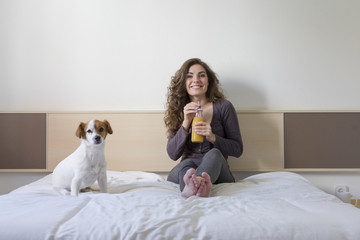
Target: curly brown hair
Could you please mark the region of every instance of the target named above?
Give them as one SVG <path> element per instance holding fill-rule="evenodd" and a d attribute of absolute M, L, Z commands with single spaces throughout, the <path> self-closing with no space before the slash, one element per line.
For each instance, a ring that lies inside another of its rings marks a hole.
<path fill-rule="evenodd" d="M 183 109 L 186 104 L 190 102 L 190 98 L 187 92 L 186 87 L 186 77 L 191 66 L 198 64 L 202 66 L 205 70 L 208 78 L 209 85 L 206 94 L 207 99 L 211 102 L 215 102 L 221 99 L 224 99 L 225 97 L 221 90 L 219 85 L 219 81 L 214 71 L 204 62 L 198 58 L 191 58 L 184 63 L 171 79 L 170 86 L 168 87 L 167 100 L 167 108 L 165 112 L 164 121 L 167 128 L 168 135 L 169 134 L 175 135 L 178 130 L 181 126 L 184 119 Z"/>

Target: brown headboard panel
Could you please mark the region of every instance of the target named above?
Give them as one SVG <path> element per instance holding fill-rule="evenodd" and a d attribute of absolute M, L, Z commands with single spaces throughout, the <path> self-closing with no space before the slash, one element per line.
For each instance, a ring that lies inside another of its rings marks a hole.
<path fill-rule="evenodd" d="M 1 135 L 0 140 L 0 169 L 42 169 L 46 168 L 46 113 L 0 113 L 0 131 Z"/>
<path fill-rule="evenodd" d="M 300 113 L 284 113 L 284 134 L 285 168 L 360 168 L 360 113 L 329 112 L 319 113 L 304 112 Z"/>

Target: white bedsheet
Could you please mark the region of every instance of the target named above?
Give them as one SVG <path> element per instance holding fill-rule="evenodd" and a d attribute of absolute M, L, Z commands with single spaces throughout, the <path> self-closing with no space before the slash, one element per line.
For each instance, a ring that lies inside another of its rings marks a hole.
<path fill-rule="evenodd" d="M 178 185 L 166 181 L 157 174 L 141 172 L 114 172 L 108 171 L 108 193 L 85 192 L 76 197 L 68 196 L 66 192 L 54 190 L 51 185 L 51 174 L 38 181 L 20 188 L 6 195 L 0 196 L 0 239 L 166 239 L 297 239 L 301 240 L 312 239 L 335 239 L 360 239 L 360 210 L 318 189 L 301 176 L 293 173 L 279 172 L 258 174 L 235 183 L 215 185 L 210 198 L 191 197 L 187 199 L 181 198 Z"/>

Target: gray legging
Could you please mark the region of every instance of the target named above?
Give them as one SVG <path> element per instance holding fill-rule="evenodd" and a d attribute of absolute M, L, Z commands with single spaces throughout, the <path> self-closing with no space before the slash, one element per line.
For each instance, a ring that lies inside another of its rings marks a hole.
<path fill-rule="evenodd" d="M 190 159 L 185 159 L 183 160 L 171 170 L 167 179 L 167 180 L 175 183 L 180 184 L 180 190 L 182 191 L 185 186 L 184 180 L 183 179 L 188 169 L 192 168 L 196 169 L 195 175 L 200 177 L 202 173 L 205 172 L 209 174 L 212 183 L 219 183 L 234 182 L 235 180 L 229 168 L 228 164 L 226 160 L 218 149 L 214 148 L 207 152 L 204 156 L 199 166 L 195 162 Z"/>

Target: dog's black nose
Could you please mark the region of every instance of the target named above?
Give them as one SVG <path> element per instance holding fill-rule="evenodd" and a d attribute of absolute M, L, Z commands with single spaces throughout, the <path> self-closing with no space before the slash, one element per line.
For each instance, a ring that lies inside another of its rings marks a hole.
<path fill-rule="evenodd" d="M 100 142 L 101 138 L 100 136 L 95 136 L 95 140 L 96 142 Z"/>

